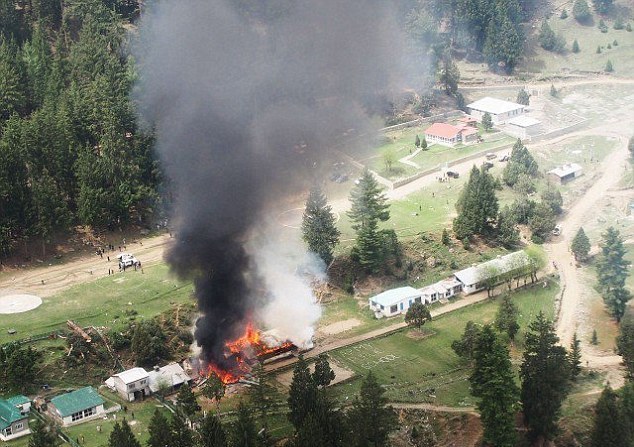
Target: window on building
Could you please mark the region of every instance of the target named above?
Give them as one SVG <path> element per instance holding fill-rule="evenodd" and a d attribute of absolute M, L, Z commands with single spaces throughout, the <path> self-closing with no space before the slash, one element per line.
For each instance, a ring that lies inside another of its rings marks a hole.
<path fill-rule="evenodd" d="M 6 436 L 10 436 L 12 433 L 12 429 L 10 426 L 8 427 L 4 430 L 4 432 Z"/>
<path fill-rule="evenodd" d="M 140 382 L 141 385 L 145 385 L 147 383 L 147 379 L 142 379 Z"/>
<path fill-rule="evenodd" d="M 23 423 L 21 422 L 14 424 L 14 428 L 17 430 L 21 430 L 23 427 Z"/>
<path fill-rule="evenodd" d="M 73 422 L 84 418 L 83 411 L 78 411 L 80 412 L 73 413 L 71 416 L 71 418 Z"/>
<path fill-rule="evenodd" d="M 422 299 L 421 297 L 416 297 L 414 301 L 417 303 L 421 303 Z"/>
<path fill-rule="evenodd" d="M 95 414 L 95 407 L 84 410 L 83 415 L 84 417 L 88 417 L 94 414 Z"/>
<path fill-rule="evenodd" d="M 397 310 L 397 305 L 392 305 L 390 308 L 390 313 L 394 313 L 397 312 L 398 308 Z"/>

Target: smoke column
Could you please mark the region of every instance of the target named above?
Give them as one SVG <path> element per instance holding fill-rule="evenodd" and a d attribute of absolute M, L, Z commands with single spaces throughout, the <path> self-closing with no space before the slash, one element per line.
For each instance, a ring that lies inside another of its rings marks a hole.
<path fill-rule="evenodd" d="M 157 146 L 175 201 L 172 221 L 177 236 L 166 257 L 176 275 L 193 279 L 201 317 L 196 324 L 195 337 L 202 350 L 203 359 L 227 368 L 232 366 L 223 354 L 225 342 L 238 336 L 248 319 L 260 316 L 269 321 L 289 318 L 277 300 L 281 296 L 290 301 L 302 289 L 300 301 L 306 302 L 304 285 L 289 276 L 287 249 L 268 242 L 263 224 L 270 208 L 282 198 L 303 192 L 333 145 L 348 128 L 363 132 L 374 127 L 363 108 L 381 93 L 386 95 L 400 77 L 402 41 L 390 10 L 382 0 L 338 0 L 296 1 L 280 18 L 263 22 L 238 12 L 231 0 L 161 0 L 148 11 L 141 25 L 137 55 L 140 69 L 140 99 L 145 116 L 157 129 Z M 307 306 L 290 316 L 313 324 L 320 314 Z"/>

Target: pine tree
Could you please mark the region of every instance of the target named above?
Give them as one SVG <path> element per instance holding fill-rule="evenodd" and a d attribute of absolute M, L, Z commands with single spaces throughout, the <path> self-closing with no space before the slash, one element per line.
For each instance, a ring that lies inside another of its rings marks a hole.
<path fill-rule="evenodd" d="M 609 73 L 613 72 L 614 70 L 611 60 L 608 60 L 607 62 L 604 70 Z"/>
<path fill-rule="evenodd" d="M 171 434 L 169 438 L 171 442 L 170 447 L 193 447 L 194 445 L 193 434 L 186 422 L 179 414 L 175 414 L 170 423 Z"/>
<path fill-rule="evenodd" d="M 328 267 L 332 261 L 333 257 L 333 251 L 339 240 L 340 233 L 335 224 L 335 217 L 330 206 L 320 188 L 314 187 L 310 192 L 307 200 L 302 222 L 302 237 L 307 244 L 310 251 L 318 255 Z"/>
<path fill-rule="evenodd" d="M 590 242 L 582 227 L 580 227 L 572 241 L 571 246 L 571 250 L 574 255 L 576 260 L 581 261 L 586 260 L 591 248 Z"/>
<path fill-rule="evenodd" d="M 484 46 L 483 51 L 488 60 L 490 66 L 495 66 L 502 65 L 507 73 L 511 73 L 515 67 L 521 56 L 524 39 L 524 37 L 521 27 L 517 24 L 513 23 L 506 13 L 497 8 L 493 7 L 493 11 L 497 10 L 497 14 L 490 22 L 487 28 L 486 35 L 486 40 Z"/>
<path fill-rule="evenodd" d="M 417 133 L 415 140 L 415 147 L 418 148 L 421 146 L 421 140 L 418 134 Z"/>
<path fill-rule="evenodd" d="M 530 102 L 530 96 L 526 90 L 522 88 L 522 89 L 519 90 L 516 101 L 518 104 L 522 104 L 528 106 Z"/>
<path fill-rule="evenodd" d="M 201 409 L 193 392 L 190 386 L 184 383 L 179 389 L 176 402 L 178 407 L 184 416 L 189 419 L 192 420 Z"/>
<path fill-rule="evenodd" d="M 37 417 L 30 427 L 32 434 L 30 438 L 29 437 L 28 447 L 54 447 L 58 444 L 54 426 L 48 426 L 43 422 L 39 419 Z"/>
<path fill-rule="evenodd" d="M 601 46 L 597 46 L 597 48 L 596 53 L 598 54 L 602 53 L 602 51 Z"/>
<path fill-rule="evenodd" d="M 454 340 L 451 345 L 452 350 L 461 358 L 470 361 L 473 359 L 476 345 L 481 333 L 481 328 L 472 321 L 468 321 L 465 326 L 464 332 L 460 340 Z"/>
<path fill-rule="evenodd" d="M 629 316 L 621 322 L 619 329 L 619 334 L 616 341 L 618 353 L 622 356 L 627 373 L 627 375 L 630 379 L 634 379 L 634 317 Z"/>
<path fill-rule="evenodd" d="M 270 383 L 269 377 L 267 376 L 261 363 L 259 363 L 252 369 L 253 380 L 254 384 L 251 386 L 249 394 L 249 401 L 252 407 L 257 410 L 260 425 L 264 430 L 264 434 L 266 437 L 268 430 L 268 421 L 269 411 L 274 402 L 274 388 Z"/>
<path fill-rule="evenodd" d="M 529 219 L 529 227 L 532 233 L 532 241 L 538 244 L 544 243 L 549 238 L 556 226 L 556 218 L 550 206 L 540 201 L 534 208 L 532 216 Z"/>
<path fill-rule="evenodd" d="M 563 211 L 563 198 L 559 190 L 552 186 L 553 185 L 548 184 L 546 189 L 542 192 L 541 196 L 542 202 L 549 206 L 555 215 L 560 215 Z"/>
<path fill-rule="evenodd" d="M 220 400 L 224 397 L 226 389 L 226 385 L 222 381 L 218 375 L 212 372 L 207 379 L 202 389 L 202 394 L 207 398 L 216 402 L 217 410 L 219 407 Z"/>
<path fill-rule="evenodd" d="M 259 443 L 258 439 L 257 430 L 251 409 L 243 402 L 240 402 L 237 409 L 237 420 L 233 423 L 231 428 L 232 436 L 232 447 L 257 447 Z"/>
<path fill-rule="evenodd" d="M 550 440 L 555 436 L 558 430 L 557 422 L 559 418 L 562 403 L 568 393 L 570 376 L 569 364 L 566 349 L 558 345 L 559 340 L 555 333 L 553 324 L 540 312 L 534 321 L 529 325 L 529 331 L 526 335 L 525 350 L 520 371 L 521 385 L 521 399 L 526 423 L 529 429 L 529 434 L 533 440 L 539 439 Z"/>
<path fill-rule="evenodd" d="M 518 139 L 512 149 L 510 158 L 503 171 L 502 177 L 504 182 L 509 186 L 514 186 L 518 181 L 521 175 L 524 174 L 529 177 L 533 178 L 537 176 L 539 172 L 539 166 L 526 146 L 524 146 L 520 139 Z"/>
<path fill-rule="evenodd" d="M 423 136 L 423 138 L 421 142 L 421 149 L 423 150 L 427 150 L 428 148 L 428 144 L 425 136 Z"/>
<path fill-rule="evenodd" d="M 484 443 L 498 447 L 513 447 L 516 441 L 515 424 L 515 418 L 518 390 L 515 384 L 513 368 L 510 359 L 509 351 L 498 339 L 490 326 L 486 324 L 477 340 L 474 351 L 474 368 L 470 380 L 472 394 L 480 399 L 478 406 L 484 431 Z"/>
<path fill-rule="evenodd" d="M 313 374 L 313 379 L 315 383 L 318 387 L 324 388 L 330 384 L 335 378 L 335 374 L 329 364 L 327 354 L 320 354 L 317 358 L 315 364 L 315 368 Z"/>
<path fill-rule="evenodd" d="M 212 413 L 208 413 L 203 419 L 200 427 L 198 431 L 199 439 L 196 447 L 226 447 L 228 446 L 226 434 L 222 425 L 218 417 Z M 163 443 L 160 447 L 164 447 Z M 154 447 L 153 445 L 148 447 Z"/>
<path fill-rule="evenodd" d="M 581 353 L 580 342 L 575 331 L 571 344 L 569 354 L 569 359 L 571 375 L 572 380 L 576 381 L 578 377 L 581 372 Z"/>
<path fill-rule="evenodd" d="M 378 270 L 383 260 L 383 253 L 381 239 L 378 228 L 378 221 L 385 221 L 389 219 L 389 205 L 386 203 L 387 199 L 380 189 L 378 183 L 370 171 L 366 168 L 358 184 L 353 189 L 350 196 L 351 208 L 348 214 L 352 222 L 352 227 L 357 233 L 355 251 L 359 259 L 359 264 L 371 273 Z"/>
<path fill-rule="evenodd" d="M 168 421 L 160 410 L 156 409 L 148 426 L 149 438 L 147 442 L 148 447 L 164 447 L 167 445 L 171 445 L 171 430 Z"/>
<path fill-rule="evenodd" d="M 613 0 L 593 0 L 593 3 L 596 11 L 600 14 L 606 14 L 610 9 L 613 3 Z"/>
<path fill-rule="evenodd" d="M 453 223 L 453 229 L 458 239 L 469 238 L 476 234 L 481 235 L 488 233 L 493 229 L 493 225 L 498 214 L 498 202 L 495 193 L 495 182 L 492 176 L 483 168 L 479 170 L 474 166 L 471 171 L 469 179 L 462 192 L 456 206 L 459 214 Z"/>
<path fill-rule="evenodd" d="M 519 330 L 518 315 L 518 311 L 517 307 L 513 302 L 510 294 L 507 293 L 503 296 L 499 306 L 495 322 L 495 326 L 498 330 L 506 333 L 511 341 L 515 340 L 516 335 Z"/>
<path fill-rule="evenodd" d="M 312 413 L 307 415 L 301 426 L 298 430 L 292 447 L 324 447 L 326 434 L 324 433 L 324 429 L 318 418 Z"/>
<path fill-rule="evenodd" d="M 371 370 L 361 384 L 361 389 L 359 398 L 355 399 L 352 407 L 349 411 L 347 416 L 349 429 L 351 430 L 351 437 L 353 441 L 346 445 L 370 446 L 377 447 L 386 446 L 389 432 L 393 429 L 396 424 L 396 418 L 392 408 L 387 406 L 387 400 L 384 396 L 385 391 L 379 384 Z"/>
<path fill-rule="evenodd" d="M 450 240 L 449 233 L 446 228 L 443 228 L 441 239 L 442 244 L 446 246 L 450 244 Z"/>
<path fill-rule="evenodd" d="M 17 58 L 15 47 L 0 37 L 0 124 L 14 113 L 24 113 L 26 109 L 27 98 L 16 58 Z"/>
<path fill-rule="evenodd" d="M 492 118 L 489 112 L 485 112 L 482 118 L 482 125 L 486 131 L 488 131 L 492 129 L 493 125 Z"/>
<path fill-rule="evenodd" d="M 439 81 L 443 87 L 447 95 L 451 95 L 456 93 L 458 88 L 458 84 L 460 77 L 460 73 L 458 68 L 449 55 L 445 55 L 439 65 L 439 69 L 438 76 Z"/>
<path fill-rule="evenodd" d="M 544 49 L 548 51 L 554 51 L 556 44 L 556 36 L 554 32 L 546 20 L 545 19 L 542 23 L 539 35 L 539 40 L 540 46 Z"/>
<path fill-rule="evenodd" d="M 620 321 L 625 311 L 627 303 L 631 297 L 630 293 L 625 287 L 625 283 L 628 273 L 628 263 L 625 259 L 625 249 L 623 244 L 623 240 L 618 230 L 610 226 L 602 236 L 601 251 L 597 266 L 598 283 L 605 302 L 614 318 Z"/>
<path fill-rule="evenodd" d="M 499 214 L 497 220 L 497 231 L 496 240 L 506 248 L 510 249 L 516 247 L 520 244 L 521 240 L 520 234 L 517 225 L 516 221 L 511 210 L 507 204 Z"/>
<path fill-rule="evenodd" d="M 288 404 L 290 412 L 288 416 L 290 421 L 296 429 L 299 429 L 309 413 L 314 410 L 317 406 L 318 389 L 313 377 L 310 372 L 307 364 L 301 354 L 293 370 L 293 377 L 289 391 Z"/>
<path fill-rule="evenodd" d="M 120 424 L 116 422 L 110 435 L 108 447 L 141 447 L 141 445 L 134 435 L 128 423 L 124 418 Z M 176 447 L 181 447 L 179 446 L 173 446 Z"/>
<path fill-rule="evenodd" d="M 624 419 L 623 413 L 619 407 L 618 396 L 608 385 L 602 392 L 600 397 L 596 405 L 594 425 L 591 436 L 591 447 L 629 447 L 631 446 L 627 423 Z"/>
<path fill-rule="evenodd" d="M 572 47 L 571 49 L 573 53 L 579 53 L 580 51 L 580 47 L 576 38 L 573 42 Z"/>

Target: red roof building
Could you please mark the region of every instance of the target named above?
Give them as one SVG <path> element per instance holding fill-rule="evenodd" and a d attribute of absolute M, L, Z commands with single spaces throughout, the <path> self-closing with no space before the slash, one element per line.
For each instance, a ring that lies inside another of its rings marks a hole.
<path fill-rule="evenodd" d="M 469 126 L 456 126 L 445 123 L 435 123 L 424 131 L 426 139 L 429 143 L 436 143 L 447 146 L 453 146 L 458 143 L 468 143 L 474 141 L 477 136 L 477 129 Z"/>

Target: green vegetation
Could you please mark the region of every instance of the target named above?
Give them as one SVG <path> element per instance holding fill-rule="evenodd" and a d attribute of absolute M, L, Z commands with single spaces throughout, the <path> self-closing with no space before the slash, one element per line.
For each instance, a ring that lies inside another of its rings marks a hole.
<path fill-rule="evenodd" d="M 580 227 L 572 241 L 570 248 L 574 255 L 577 261 L 582 261 L 586 260 L 591 248 L 590 242 L 582 227 Z"/>
<path fill-rule="evenodd" d="M 625 249 L 620 232 L 613 227 L 609 227 L 602 237 L 600 257 L 597 262 L 597 274 L 599 291 L 603 298 L 610 312 L 617 322 L 621 320 L 625 312 L 627 303 L 631 298 L 631 292 L 625 288 L 625 282 L 628 275 L 628 263 L 625 259 Z"/>
<path fill-rule="evenodd" d="M 314 186 L 311 190 L 307 199 L 302 221 L 302 237 L 306 243 L 310 252 L 317 254 L 327 266 L 332 262 L 334 247 L 338 244 L 340 233 L 335 224 L 335 218 L 332 212 L 331 206 L 327 204 L 326 198 L 320 188 Z"/>
<path fill-rule="evenodd" d="M 71 319 L 80 325 L 106 326 L 121 329 L 126 326 L 131 320 L 151 318 L 165 310 L 167 302 L 175 305 L 191 303 L 192 284 L 179 281 L 170 277 L 167 265 L 160 264 L 155 266 L 145 267 L 143 273 L 131 271 L 104 277 L 94 281 L 72 287 L 58 294 L 43 299 L 43 304 L 36 309 L 23 314 L 19 320 L 10 315 L 0 315 L 0 343 L 5 343 L 17 338 L 20 339 L 49 332 L 66 327 L 66 320 Z M 18 330 L 16 335 L 7 335 L 9 327 Z"/>
<path fill-rule="evenodd" d="M 403 330 L 387 336 L 333 351 L 330 356 L 340 364 L 352 370 L 357 374 L 364 375 L 370 370 L 376 375 L 379 382 L 385 384 L 386 396 L 391 400 L 409 402 L 431 401 L 440 405 L 474 405 L 465 380 L 469 374 L 463 361 L 452 351 L 451 346 L 454 341 L 460 339 L 464 328 L 468 321 L 484 324 L 493 323 L 498 305 L 493 299 L 442 315 L 424 325 L 423 336 L 410 334 L 410 330 Z M 518 320 L 520 327 L 517 339 L 522 340 L 528 324 L 541 310 L 549 317 L 554 314 L 554 297 L 558 290 L 558 286 L 551 284 L 545 288 L 540 285 L 512 293 L 512 299 L 519 309 Z M 338 398 L 343 400 L 358 388 L 358 381 L 335 385 L 331 388 Z M 521 347 L 521 341 L 516 344 Z M 385 361 L 379 362 L 382 357 Z"/>

